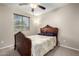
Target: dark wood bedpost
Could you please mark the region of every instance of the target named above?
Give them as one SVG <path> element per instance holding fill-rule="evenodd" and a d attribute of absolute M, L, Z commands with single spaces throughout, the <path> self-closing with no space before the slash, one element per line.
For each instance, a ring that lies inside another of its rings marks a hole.
<path fill-rule="evenodd" d="M 58 28 L 56 28 L 56 37 L 57 41 L 56 45 L 58 46 Z"/>

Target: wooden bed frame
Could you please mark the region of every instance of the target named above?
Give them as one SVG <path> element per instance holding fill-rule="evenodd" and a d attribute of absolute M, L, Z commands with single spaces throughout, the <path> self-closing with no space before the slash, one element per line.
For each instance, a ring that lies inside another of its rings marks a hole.
<path fill-rule="evenodd" d="M 19 32 L 16 34 L 15 34 L 14 38 L 15 36 L 15 42 L 14 49 L 18 51 L 19 52 L 21 56 L 31 56 L 31 51 L 32 43 L 30 39 L 30 38 L 25 37 L 23 33 Z M 44 26 L 46 27 L 40 28 L 40 32 L 42 33 L 43 32 L 52 32 L 56 33 L 57 43 L 58 45 L 58 28 L 55 28 L 48 25 Z"/>

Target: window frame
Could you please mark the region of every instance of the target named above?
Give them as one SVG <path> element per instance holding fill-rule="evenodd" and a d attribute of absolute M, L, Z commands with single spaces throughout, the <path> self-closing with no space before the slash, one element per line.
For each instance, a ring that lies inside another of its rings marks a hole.
<path fill-rule="evenodd" d="M 13 14 L 15 18 L 15 15 L 20 16 L 22 17 L 22 21 L 23 21 L 23 17 L 27 17 L 28 19 L 29 24 L 28 22 L 29 27 L 28 25 L 28 27 L 25 27 L 21 29 L 15 28 L 16 24 L 15 26 L 16 19 L 14 19 L 14 25 L 15 31 L 19 30 L 23 31 L 26 30 L 30 30 L 30 22 L 30 17 L 23 15 L 18 14 L 15 13 Z"/>

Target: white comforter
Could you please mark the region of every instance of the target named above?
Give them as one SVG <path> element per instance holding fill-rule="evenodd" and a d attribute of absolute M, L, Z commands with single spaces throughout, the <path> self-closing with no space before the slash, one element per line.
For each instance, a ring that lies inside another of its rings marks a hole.
<path fill-rule="evenodd" d="M 54 48 L 55 45 L 56 47 L 56 37 L 48 36 L 35 35 L 31 36 L 28 36 L 28 38 L 30 38 L 32 42 L 32 55 L 35 56 L 41 56 L 45 55 L 48 51 Z"/>

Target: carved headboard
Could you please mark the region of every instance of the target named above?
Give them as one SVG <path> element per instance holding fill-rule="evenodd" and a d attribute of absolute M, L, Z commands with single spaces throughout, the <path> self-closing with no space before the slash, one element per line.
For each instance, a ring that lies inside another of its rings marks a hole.
<path fill-rule="evenodd" d="M 46 32 L 50 32 L 58 34 L 58 28 L 47 25 L 45 27 L 41 28 L 40 27 L 40 31 L 41 33 Z"/>

